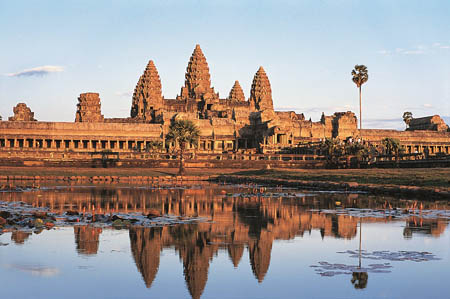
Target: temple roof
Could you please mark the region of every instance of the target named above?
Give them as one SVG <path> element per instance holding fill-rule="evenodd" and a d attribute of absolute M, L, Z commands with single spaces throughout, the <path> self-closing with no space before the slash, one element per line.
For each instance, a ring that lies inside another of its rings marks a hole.
<path fill-rule="evenodd" d="M 250 101 L 251 105 L 255 107 L 258 110 L 273 109 L 272 95 L 270 83 L 267 75 L 262 66 L 260 66 L 253 79 L 250 95 Z"/>
<path fill-rule="evenodd" d="M 133 100 L 132 104 L 131 117 L 142 117 L 148 109 L 147 107 L 158 106 L 162 105 L 163 101 L 161 80 L 156 67 L 152 59 L 151 61 L 150 59 L 144 72 L 140 77 L 133 94 Z"/>
<path fill-rule="evenodd" d="M 186 70 L 185 79 L 185 85 L 181 91 L 181 98 L 184 99 L 190 98 L 193 99 L 198 99 L 207 94 L 213 95 L 215 93 L 211 87 L 211 83 L 209 69 L 206 59 L 199 45 L 197 44 L 191 56 Z"/>
<path fill-rule="evenodd" d="M 236 80 L 229 94 L 228 100 L 240 101 L 245 101 L 245 97 L 242 89 L 239 83 L 240 82 Z"/>

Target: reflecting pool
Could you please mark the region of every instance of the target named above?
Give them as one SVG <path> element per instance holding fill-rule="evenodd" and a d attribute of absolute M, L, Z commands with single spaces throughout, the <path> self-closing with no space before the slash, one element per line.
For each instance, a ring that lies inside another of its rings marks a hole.
<path fill-rule="evenodd" d="M 0 192 L 0 202 L 23 202 L 34 207 L 44 207 L 56 214 L 71 210 L 109 214 L 145 213 L 152 208 L 168 215 L 198 217 L 199 221 L 181 224 L 142 226 L 133 225 L 122 229 L 97 224 L 78 223 L 46 230 L 24 229 L 5 230 L 0 235 L 0 277 L 2 298 L 133 298 L 387 298 L 450 298 L 450 284 L 446 282 L 450 276 L 450 203 L 445 201 L 417 202 L 413 199 L 376 196 L 353 193 L 316 192 L 288 189 L 268 189 L 250 186 L 199 184 L 175 187 L 111 186 L 55 186 L 24 192 Z"/>

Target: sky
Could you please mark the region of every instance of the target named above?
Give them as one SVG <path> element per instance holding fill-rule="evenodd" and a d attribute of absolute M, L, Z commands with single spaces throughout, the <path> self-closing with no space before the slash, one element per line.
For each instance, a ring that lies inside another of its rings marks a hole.
<path fill-rule="evenodd" d="M 0 115 L 5 119 L 13 114 L 12 109 L 18 102 L 25 102 L 40 121 L 74 121 L 78 95 L 84 92 L 100 92 L 103 114 L 107 117 L 129 117 L 132 94 L 138 80 L 150 59 L 154 60 L 161 78 L 164 98 L 175 98 L 180 92 L 188 62 L 196 44 L 200 44 L 209 64 L 212 85 L 222 98 L 226 98 L 235 80 L 239 81 L 248 99 L 253 77 L 260 65 L 264 67 L 271 83 L 274 105 L 277 110 L 294 110 L 317 122 L 323 112 L 328 115 L 338 111 L 359 111 L 358 91 L 351 79 L 351 71 L 356 64 L 367 65 L 370 80 L 362 87 L 363 128 L 404 129 L 403 112 L 410 111 L 416 117 L 440 114 L 450 124 L 450 1 L 446 0 L 364 0 L 230 1 L 169 1 L 45 1 L 0 0 Z"/>

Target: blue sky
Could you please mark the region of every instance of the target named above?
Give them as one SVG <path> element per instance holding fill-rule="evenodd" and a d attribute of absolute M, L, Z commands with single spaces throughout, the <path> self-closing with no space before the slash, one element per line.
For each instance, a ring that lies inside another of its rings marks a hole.
<path fill-rule="evenodd" d="M 327 115 L 337 111 L 358 111 L 358 94 L 350 73 L 355 64 L 365 64 L 369 71 L 369 81 L 363 87 L 363 126 L 374 128 L 404 128 L 401 118 L 404 111 L 411 111 L 415 117 L 437 114 L 450 117 L 450 1 L 393 0 L 379 1 L 323 0 L 297 1 L 26 1 L 0 0 L 0 114 L 5 118 L 12 115 L 12 107 L 19 102 L 27 102 L 38 120 L 53 121 L 74 121 L 78 94 L 85 92 L 99 92 L 102 102 L 102 111 L 106 117 L 128 117 L 131 104 L 131 94 L 149 59 L 154 60 L 160 74 L 165 98 L 173 98 L 180 92 L 189 58 L 196 44 L 200 44 L 208 61 L 213 85 L 223 99 L 227 96 L 235 80 L 239 80 L 248 98 L 252 79 L 259 66 L 264 66 L 272 85 L 274 105 L 281 110 L 289 109 L 304 112 L 306 117 L 318 120 L 323 110 Z"/>

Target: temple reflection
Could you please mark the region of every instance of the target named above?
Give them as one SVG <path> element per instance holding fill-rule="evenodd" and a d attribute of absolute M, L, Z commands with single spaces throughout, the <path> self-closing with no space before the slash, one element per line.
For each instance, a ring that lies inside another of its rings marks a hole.
<path fill-rule="evenodd" d="M 368 279 L 368 273 L 366 272 L 353 272 L 352 275 L 351 282 L 355 289 L 363 289 L 367 287 Z"/>
<path fill-rule="evenodd" d="M 88 255 L 92 255 L 97 254 L 99 246 L 99 238 L 103 228 L 86 225 L 78 225 L 74 227 L 74 231 L 76 247 L 77 252 L 81 254 Z"/>
<path fill-rule="evenodd" d="M 29 237 L 33 233 L 24 231 L 16 230 L 17 231 L 12 231 L 11 236 L 11 240 L 14 241 L 15 244 L 20 245 L 24 244 L 24 243 Z"/>
<path fill-rule="evenodd" d="M 411 217 L 406 223 L 403 234 L 405 238 L 409 239 L 412 238 L 413 234 L 418 234 L 431 235 L 437 237 L 441 235 L 445 230 L 448 224 L 447 222 L 441 221 L 437 221 L 434 219 L 426 219 L 415 217 Z"/>
<path fill-rule="evenodd" d="M 353 194 L 341 194 L 323 193 L 288 196 L 279 193 L 253 194 L 250 188 L 212 185 L 204 184 L 191 189 L 169 188 L 91 187 L 87 188 L 75 187 L 19 193 L 4 193 L 0 195 L 0 200 L 9 201 L 22 201 L 37 207 L 48 207 L 51 211 L 59 213 L 69 210 L 76 210 L 99 214 L 136 212 L 143 213 L 150 209 L 156 209 L 164 214 L 203 217 L 211 221 L 172 226 L 158 227 L 130 227 L 129 234 L 131 251 L 137 268 L 141 274 L 146 286 L 150 288 L 158 272 L 161 252 L 166 248 L 175 248 L 183 265 L 183 271 L 187 287 L 193 298 L 199 298 L 203 292 L 207 282 L 210 263 L 219 252 L 228 253 L 230 263 L 237 268 L 247 248 L 250 266 L 257 281 L 262 283 L 269 270 L 273 241 L 278 240 L 289 240 L 318 230 L 323 238 L 335 238 L 352 239 L 356 237 L 359 218 L 344 214 L 322 213 L 323 209 L 350 208 L 384 209 L 387 198 Z M 399 219 L 392 216 L 382 218 L 372 217 L 364 217 L 364 223 L 381 223 L 393 221 L 405 221 L 404 238 L 409 238 L 418 233 L 438 237 L 443 233 L 448 225 L 448 219 L 425 219 L 415 216 Z M 98 252 L 101 227 L 74 226 L 75 243 L 78 253 L 86 255 L 92 255 Z M 367 284 L 367 274 L 355 272 L 351 281 L 355 288 L 364 288 Z M 450 209 L 449 202 L 423 202 L 424 209 Z M 17 243 L 23 243 L 30 234 L 17 231 L 10 237 Z M 390 198 L 390 205 L 403 210 L 411 202 Z M 225 193 L 235 194 L 227 197 Z"/>

